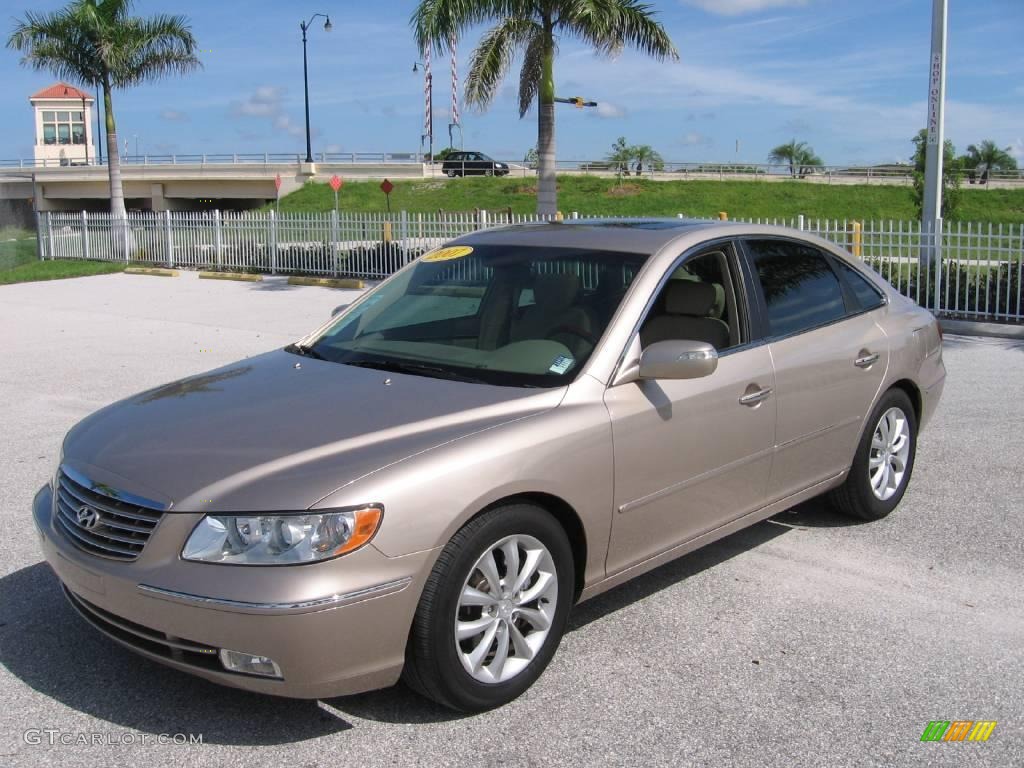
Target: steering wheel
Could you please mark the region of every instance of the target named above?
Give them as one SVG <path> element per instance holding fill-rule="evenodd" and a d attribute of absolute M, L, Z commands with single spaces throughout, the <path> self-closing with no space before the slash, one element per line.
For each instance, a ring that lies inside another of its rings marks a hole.
<path fill-rule="evenodd" d="M 557 326 L 547 333 L 547 338 L 551 338 L 560 333 L 566 333 L 581 339 L 587 342 L 593 346 L 597 346 L 598 338 L 588 331 L 576 325 L 563 324 Z"/>

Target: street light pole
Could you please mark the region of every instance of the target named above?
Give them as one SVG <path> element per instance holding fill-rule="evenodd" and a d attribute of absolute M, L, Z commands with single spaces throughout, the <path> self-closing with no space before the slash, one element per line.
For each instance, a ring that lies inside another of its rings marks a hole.
<path fill-rule="evenodd" d="M 85 165 L 89 166 L 89 144 L 87 138 L 89 123 L 87 109 L 87 97 L 83 91 L 82 100 L 83 109 L 82 113 L 83 131 L 83 136 L 82 138 L 85 151 Z"/>
<path fill-rule="evenodd" d="M 308 73 L 307 38 L 307 31 L 315 19 L 319 17 L 325 18 L 324 30 L 328 32 L 332 29 L 331 21 L 328 15 L 323 13 L 316 13 L 307 21 L 300 22 L 300 27 L 302 31 L 304 83 L 306 140 L 306 163 L 313 163 L 311 144 Z"/>

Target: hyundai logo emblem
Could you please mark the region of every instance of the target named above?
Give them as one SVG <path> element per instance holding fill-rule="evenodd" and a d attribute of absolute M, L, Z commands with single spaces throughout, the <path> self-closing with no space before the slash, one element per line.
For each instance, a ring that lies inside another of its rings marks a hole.
<path fill-rule="evenodd" d="M 100 514 L 94 509 L 84 504 L 78 509 L 76 514 L 78 526 L 86 530 L 90 530 L 94 529 L 100 525 L 102 521 Z"/>

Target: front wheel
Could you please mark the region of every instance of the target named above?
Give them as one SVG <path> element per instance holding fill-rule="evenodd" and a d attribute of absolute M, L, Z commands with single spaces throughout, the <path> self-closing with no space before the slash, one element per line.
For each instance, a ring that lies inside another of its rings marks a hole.
<path fill-rule="evenodd" d="M 446 171 L 446 173 L 449 178 L 455 178 L 457 175 L 457 171 L 454 169 L 450 169 Z"/>
<path fill-rule="evenodd" d="M 831 498 L 835 506 L 843 513 L 866 520 L 878 520 L 890 514 L 902 499 L 911 478 L 916 452 L 917 423 L 914 408 L 906 392 L 894 388 L 883 395 L 870 417 L 854 458 L 849 474 L 843 484 L 832 492 Z"/>
<path fill-rule="evenodd" d="M 447 707 L 461 711 L 482 711 L 508 703 L 524 692 L 542 674 L 560 642 L 574 595 L 574 575 L 572 549 L 561 526 L 548 512 L 531 504 L 512 504 L 491 509 L 464 526 L 443 549 L 425 585 L 408 644 L 403 679 L 416 691 Z"/>

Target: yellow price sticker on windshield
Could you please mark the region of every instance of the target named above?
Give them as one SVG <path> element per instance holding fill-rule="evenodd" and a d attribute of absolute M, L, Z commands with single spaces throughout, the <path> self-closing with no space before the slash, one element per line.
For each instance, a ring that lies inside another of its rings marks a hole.
<path fill-rule="evenodd" d="M 425 262 L 439 262 L 458 259 L 467 256 L 472 253 L 474 249 L 468 246 L 453 246 L 435 250 L 428 253 L 421 259 Z"/>

